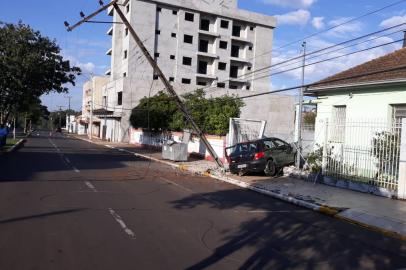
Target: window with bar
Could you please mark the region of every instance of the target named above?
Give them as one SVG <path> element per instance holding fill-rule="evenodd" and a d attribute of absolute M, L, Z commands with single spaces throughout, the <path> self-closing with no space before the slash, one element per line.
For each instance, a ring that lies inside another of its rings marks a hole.
<path fill-rule="evenodd" d="M 392 105 L 392 114 L 393 124 L 397 127 L 401 127 L 402 125 L 402 118 L 406 118 L 406 104 L 399 104 L 395 105 Z"/>
<path fill-rule="evenodd" d="M 331 129 L 330 140 L 336 142 L 341 142 L 343 143 L 345 138 L 346 122 L 346 106 L 333 106 L 332 115 L 332 125 Z"/>

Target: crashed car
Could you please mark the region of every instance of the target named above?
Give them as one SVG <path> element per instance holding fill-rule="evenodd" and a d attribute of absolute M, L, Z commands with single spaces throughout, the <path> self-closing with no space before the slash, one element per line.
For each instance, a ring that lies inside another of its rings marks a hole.
<path fill-rule="evenodd" d="M 265 138 L 257 140 L 239 143 L 225 149 L 225 155 L 228 161 L 230 173 L 241 174 L 252 172 L 263 172 L 269 176 L 275 176 L 284 166 L 288 166 L 294 164 L 296 155 L 296 152 L 293 146 L 283 140 L 276 138 Z"/>

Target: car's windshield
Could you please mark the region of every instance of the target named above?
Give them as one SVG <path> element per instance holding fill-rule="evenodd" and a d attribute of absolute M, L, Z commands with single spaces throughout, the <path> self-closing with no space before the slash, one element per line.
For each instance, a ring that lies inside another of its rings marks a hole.
<path fill-rule="evenodd" d="M 255 152 L 257 149 L 257 143 L 241 143 L 243 144 L 238 144 L 226 150 L 229 155 L 238 155 Z"/>

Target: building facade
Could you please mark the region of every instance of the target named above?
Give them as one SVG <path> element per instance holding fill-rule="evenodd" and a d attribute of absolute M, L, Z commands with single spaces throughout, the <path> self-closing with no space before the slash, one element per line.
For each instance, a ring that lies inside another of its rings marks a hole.
<path fill-rule="evenodd" d="M 92 130 L 93 136 L 101 137 L 101 123 L 100 118 L 97 117 L 96 112 L 103 110 L 103 90 L 106 85 L 109 81 L 109 78 L 107 77 L 94 76 L 88 81 L 83 85 L 82 110 L 82 115 L 78 118 L 80 119 L 79 124 L 83 126 L 82 130 L 84 130 L 88 135 L 90 131 L 90 122 L 92 117 L 93 126 Z M 93 109 L 93 117 L 90 116 Z"/>
<path fill-rule="evenodd" d="M 396 196 L 399 184 L 401 143 L 405 144 L 401 140 L 402 129 L 406 128 L 401 124 L 406 117 L 406 47 L 396 51 L 337 74 L 323 80 L 308 89 L 307 94 L 317 96 L 317 113 L 315 133 L 315 145 L 323 148 L 323 175 L 340 180 L 350 180 L 350 182 L 340 182 L 344 188 L 353 186 L 358 190 L 385 196 Z M 356 185 L 347 183 L 358 183 Z M 364 185 L 369 185 L 365 189 Z"/>
<path fill-rule="evenodd" d="M 271 52 L 276 19 L 273 17 L 237 9 L 237 0 L 219 1 L 185 0 L 168 0 L 164 1 L 148 0 L 127 0 L 122 2 L 122 10 L 151 54 L 179 95 L 201 88 L 210 96 L 232 95 L 245 96 L 270 90 L 269 70 L 265 68 L 271 65 Z M 132 109 L 142 97 L 151 96 L 164 89 L 162 84 L 123 24 L 116 23 L 107 31 L 112 37 L 112 48 L 106 53 L 111 56 L 111 67 L 105 74 L 110 76 L 110 80 L 103 93 L 105 102 L 110 114 L 107 133 L 111 140 L 128 142 L 130 129 L 129 118 Z M 281 133 L 292 134 L 294 127 L 294 102 L 293 97 L 270 95 L 243 100 L 246 105 L 242 110 L 242 117 L 268 121 L 268 133 Z M 112 8 L 109 12 L 115 22 L 121 21 Z M 286 123 L 280 127 L 278 122 Z M 120 129 L 112 131 L 110 127 Z M 273 123 L 271 119 L 279 120 Z"/>

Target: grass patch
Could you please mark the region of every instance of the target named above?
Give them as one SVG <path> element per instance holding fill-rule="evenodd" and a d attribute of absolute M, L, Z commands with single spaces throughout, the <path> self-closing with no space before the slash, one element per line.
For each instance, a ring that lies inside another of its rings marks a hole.
<path fill-rule="evenodd" d="M 8 138 L 6 142 L 6 145 L 2 148 L 0 149 L 3 151 L 5 151 L 9 149 L 15 145 L 20 139 L 14 139 Z"/>

